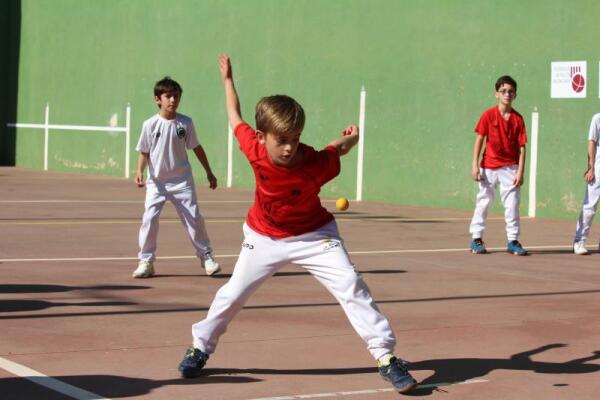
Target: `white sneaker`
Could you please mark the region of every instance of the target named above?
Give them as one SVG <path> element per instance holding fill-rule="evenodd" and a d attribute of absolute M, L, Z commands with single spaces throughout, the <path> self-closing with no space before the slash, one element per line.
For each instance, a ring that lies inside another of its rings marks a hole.
<path fill-rule="evenodd" d="M 135 278 L 147 278 L 153 276 L 155 273 L 152 261 L 141 260 L 138 265 L 137 269 L 133 272 L 132 277 Z"/>
<path fill-rule="evenodd" d="M 211 275 L 215 274 L 221 270 L 220 266 L 213 258 L 211 253 L 206 253 L 205 255 L 201 257 L 201 263 L 203 268 L 204 268 L 207 275 Z"/>
<path fill-rule="evenodd" d="M 585 242 L 581 240 L 581 241 L 574 242 L 573 246 L 573 250 L 574 254 L 579 255 L 586 255 L 589 253 L 587 249 L 585 247 Z"/>

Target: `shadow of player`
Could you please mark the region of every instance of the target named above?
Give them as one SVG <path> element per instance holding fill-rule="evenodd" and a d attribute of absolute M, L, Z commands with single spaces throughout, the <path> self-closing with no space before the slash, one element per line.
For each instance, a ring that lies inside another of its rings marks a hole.
<path fill-rule="evenodd" d="M 529 371 L 546 374 L 578 374 L 591 373 L 600 371 L 600 365 L 587 362 L 600 359 L 600 351 L 594 351 L 592 355 L 563 362 L 531 361 L 531 356 L 555 348 L 566 347 L 561 343 L 547 345 L 512 355 L 508 358 L 463 358 L 424 360 L 410 363 L 409 368 L 413 372 L 419 370 L 434 370 L 433 374 L 421 382 L 418 387 L 407 394 L 415 396 L 431 395 L 437 387 L 485 376 L 491 372 L 500 369 Z M 274 369 L 252 368 L 246 369 L 206 368 L 202 376 L 192 379 L 176 379 L 156 380 L 108 375 L 89 375 L 57 376 L 53 378 L 82 389 L 110 398 L 119 398 L 145 395 L 158 388 L 170 385 L 202 385 L 220 383 L 237 384 L 259 382 L 263 379 L 243 375 L 289 375 L 294 376 L 317 375 L 326 376 L 377 373 L 377 367 L 357 367 L 353 368 L 289 369 Z M 11 394 L 20 394 L 26 396 L 27 392 L 40 389 L 23 378 L 9 377 L 0 380 L 3 394 L 8 394 L 9 398 Z M 51 384 L 48 377 L 29 378 L 42 385 L 46 379 Z"/>
<path fill-rule="evenodd" d="M 0 387 L 2 387 L 2 398 L 13 399 L 44 399 L 65 398 L 47 387 L 56 387 L 56 380 L 98 395 L 107 398 L 125 398 L 146 395 L 154 390 L 165 386 L 176 385 L 200 385 L 222 383 L 234 384 L 260 382 L 260 379 L 250 377 L 232 376 L 204 376 L 194 379 L 173 379 L 159 380 L 111 375 L 75 375 L 71 376 L 56 376 L 52 377 L 38 376 L 27 378 L 12 377 L 0 379 Z M 90 399 L 98 397 L 91 396 Z"/>
<path fill-rule="evenodd" d="M 450 359 L 427 360 L 411 363 L 409 367 L 410 371 L 419 370 L 434 370 L 433 374 L 420 383 L 420 386 L 431 385 L 426 387 L 419 387 L 409 395 L 429 395 L 437 388 L 436 384 L 448 382 L 460 382 L 485 376 L 495 370 L 519 370 L 547 374 L 576 374 L 591 373 L 600 371 L 600 365 L 587 362 L 600 359 L 600 351 L 594 351 L 592 355 L 560 363 L 555 362 L 535 361 L 530 358 L 532 356 L 554 348 L 560 348 L 568 346 L 562 343 L 555 343 L 546 345 L 530 350 L 515 354 L 508 359 L 496 358 L 472 358 Z"/>

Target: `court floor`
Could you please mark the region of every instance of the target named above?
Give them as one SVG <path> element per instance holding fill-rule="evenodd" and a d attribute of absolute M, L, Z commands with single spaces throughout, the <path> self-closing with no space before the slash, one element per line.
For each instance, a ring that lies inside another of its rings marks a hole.
<path fill-rule="evenodd" d="M 203 318 L 217 289 L 228 280 L 241 245 L 243 220 L 254 196 L 250 190 L 197 187 L 200 204 L 222 273 L 215 277 L 205 277 L 171 205 L 167 205 L 161 219 L 156 278 L 133 280 L 130 275 L 136 265 L 137 234 L 143 209 L 143 191 L 125 179 L 35 171 L 16 168 L 0 168 L 0 399 L 225 399 L 232 400 L 281 399 L 396 399 L 402 397 L 377 375 L 376 365 L 331 295 L 301 268 L 288 266 L 269 280 L 253 296 L 223 336 L 202 377 L 186 380 L 180 378 L 176 368 L 191 340 L 191 324 Z M 347 250 L 370 288 L 382 312 L 388 317 L 398 338 L 397 354 L 411 362 L 410 371 L 422 384 L 410 395 L 444 399 L 597 399 L 600 388 L 600 253 L 577 257 L 569 251 L 575 222 L 523 218 L 521 240 L 532 256 L 516 257 L 505 253 L 503 221 L 498 215 L 490 218 L 486 242 L 491 254 L 476 256 L 468 253 L 470 211 L 419 208 L 369 202 L 352 202 L 348 211 L 335 213 Z M 324 204 L 334 212 L 334 199 L 325 199 Z"/>

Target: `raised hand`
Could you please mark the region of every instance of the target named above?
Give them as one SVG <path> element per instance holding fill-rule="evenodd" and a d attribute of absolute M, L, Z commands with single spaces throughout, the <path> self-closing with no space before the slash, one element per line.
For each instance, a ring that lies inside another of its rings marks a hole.
<path fill-rule="evenodd" d="M 218 57 L 219 67 L 221 75 L 222 80 L 231 79 L 232 77 L 232 69 L 229 56 L 226 54 L 224 54 Z"/>

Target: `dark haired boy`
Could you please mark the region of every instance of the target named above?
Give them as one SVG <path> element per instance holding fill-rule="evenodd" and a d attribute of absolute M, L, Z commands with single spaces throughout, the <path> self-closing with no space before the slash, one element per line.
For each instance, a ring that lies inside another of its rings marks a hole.
<path fill-rule="evenodd" d="M 197 204 L 197 199 L 191 167 L 187 157 L 187 149 L 192 149 L 205 171 L 211 189 L 217 188 L 217 179 L 213 174 L 204 150 L 198 142 L 194 125 L 191 118 L 176 112 L 183 92 L 181 86 L 169 77 L 165 77 L 154 85 L 154 96 L 159 112 L 144 122 L 136 150 L 140 152 L 135 179 L 135 183 L 140 187 L 146 186 L 145 209 L 139 233 L 139 242 L 140 250 L 138 267 L 133 273 L 133 278 L 147 278 L 153 276 L 160 214 L 164 204 L 168 200 L 172 202 L 187 232 L 202 266 L 208 275 L 213 275 L 220 270 L 219 264 L 213 259 L 211 246 L 203 218 Z M 148 165 L 148 178 L 144 183 L 144 171 Z"/>

